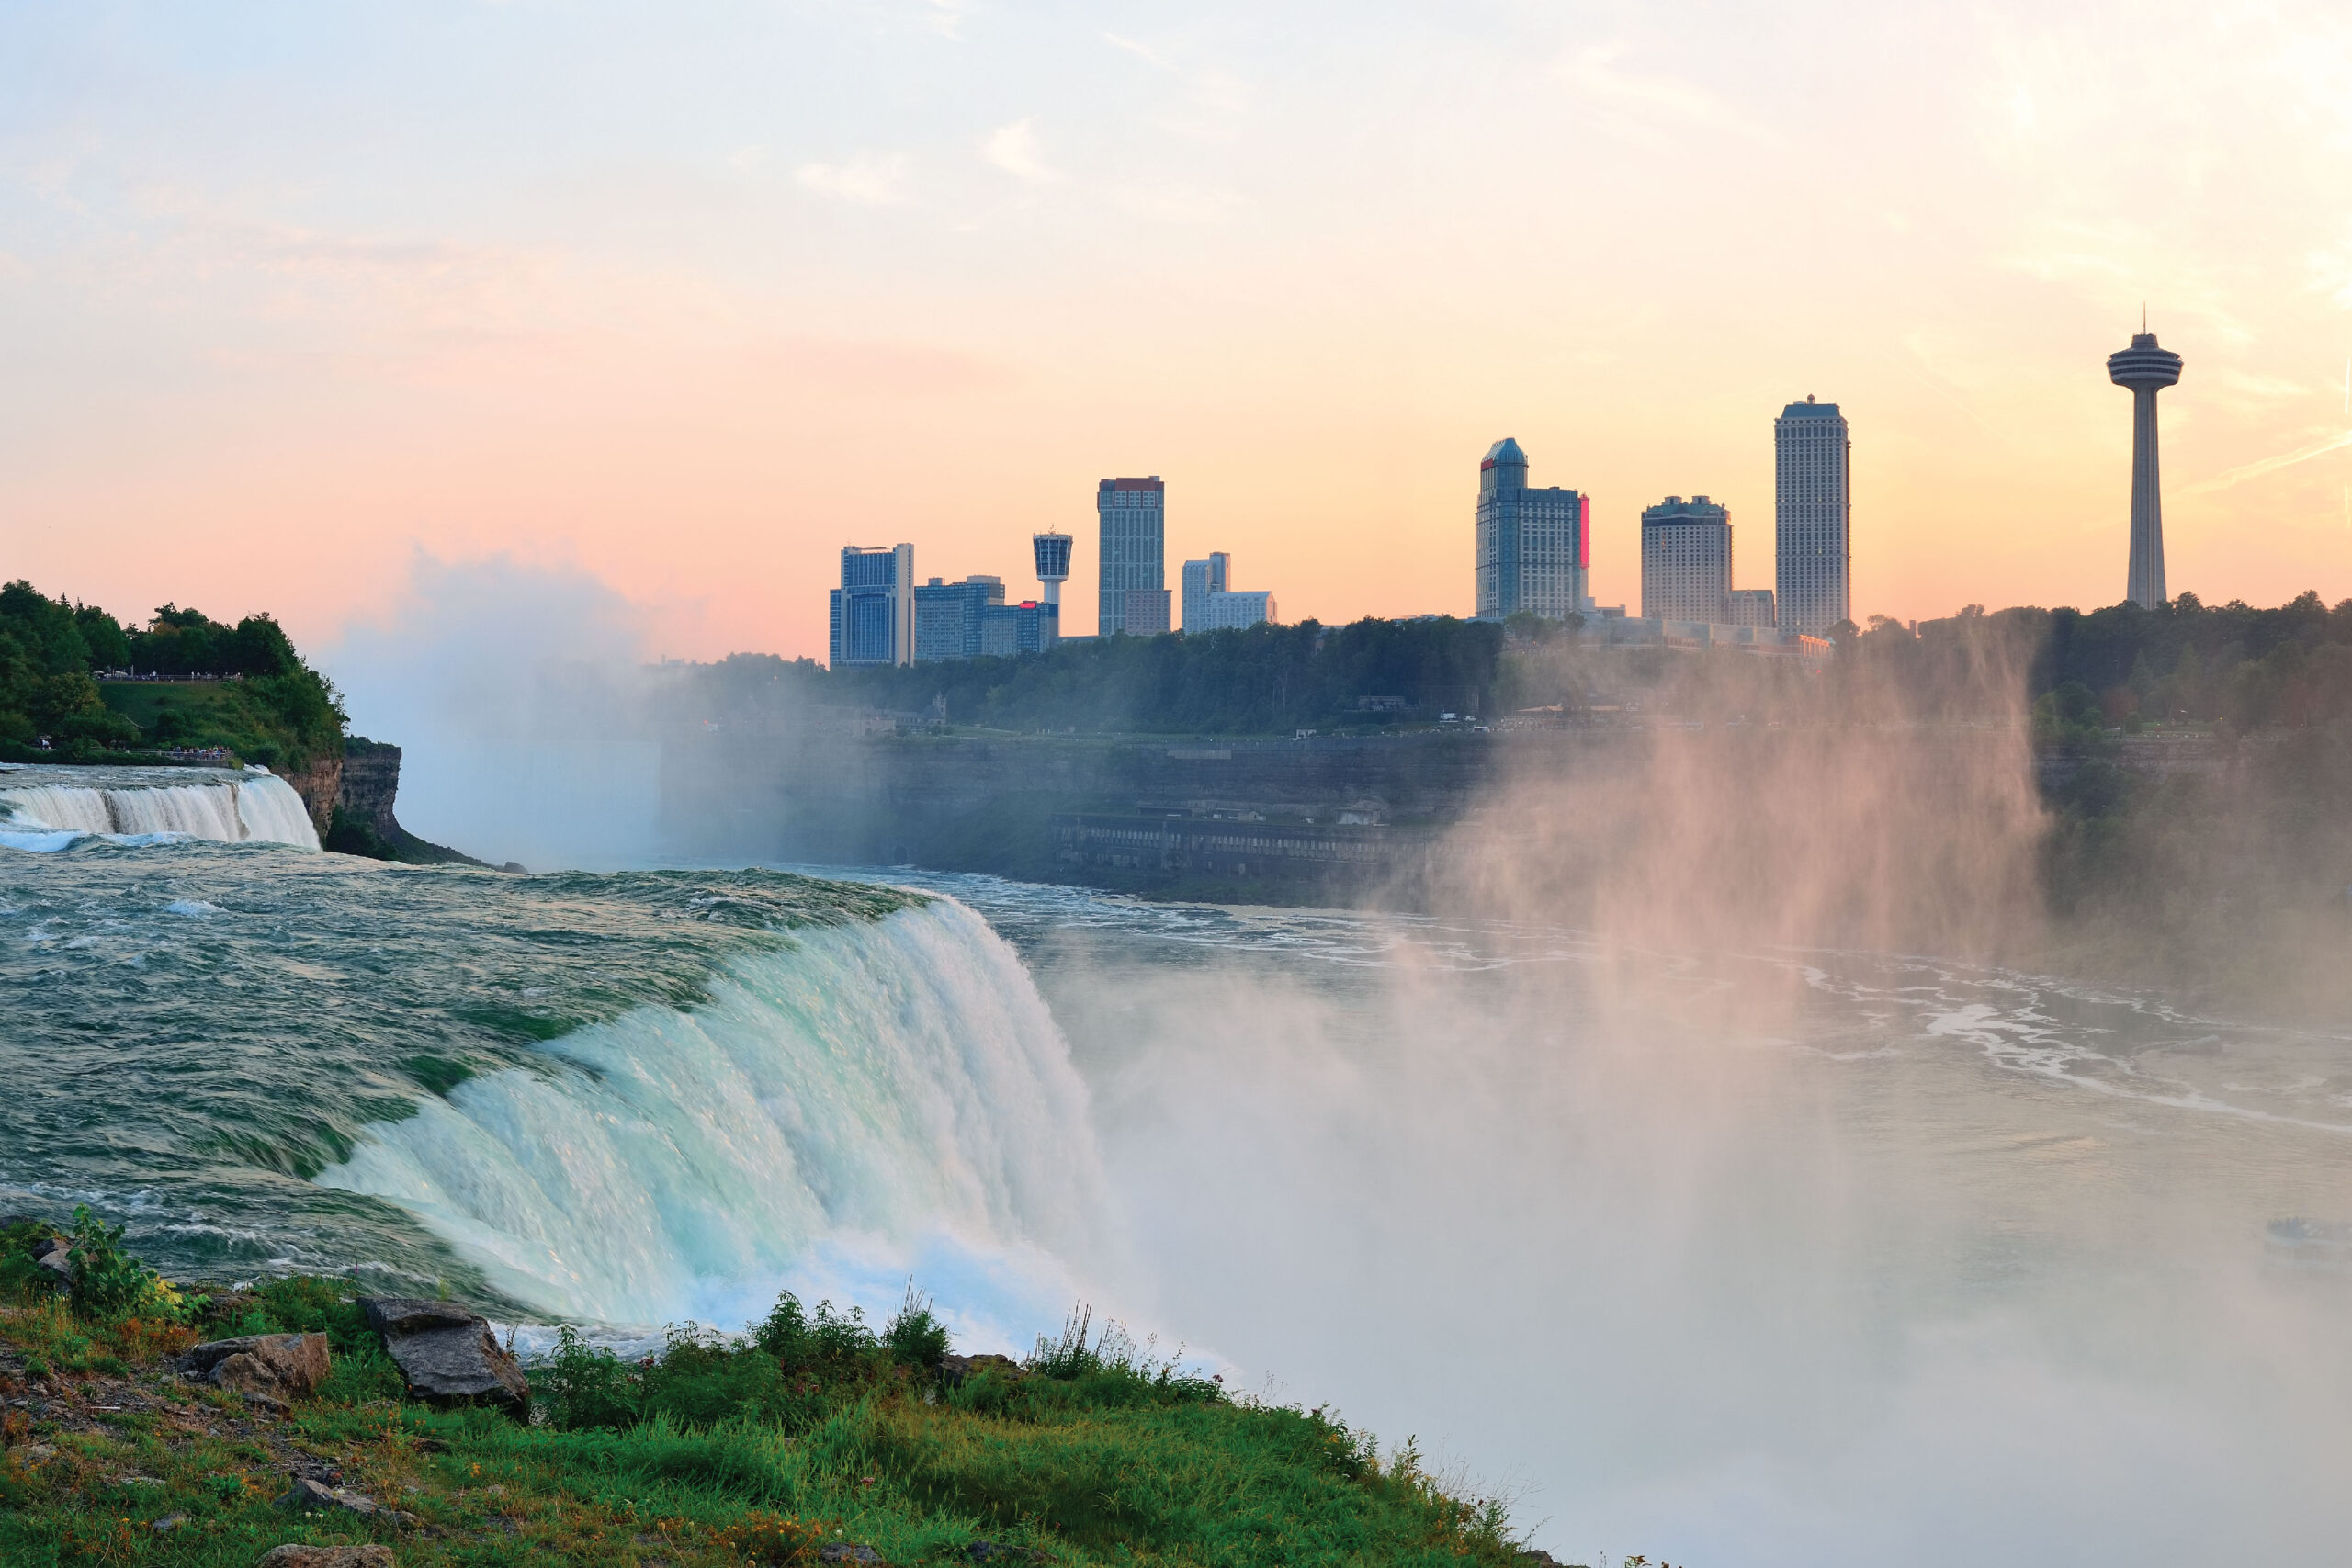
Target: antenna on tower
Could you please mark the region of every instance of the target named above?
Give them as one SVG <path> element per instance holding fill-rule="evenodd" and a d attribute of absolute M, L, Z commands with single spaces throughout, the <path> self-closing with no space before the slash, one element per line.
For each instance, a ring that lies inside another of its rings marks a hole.
<path fill-rule="evenodd" d="M 2148 331 L 2147 319 L 2147 307 L 2143 299 L 2142 333 L 2144 336 Z"/>

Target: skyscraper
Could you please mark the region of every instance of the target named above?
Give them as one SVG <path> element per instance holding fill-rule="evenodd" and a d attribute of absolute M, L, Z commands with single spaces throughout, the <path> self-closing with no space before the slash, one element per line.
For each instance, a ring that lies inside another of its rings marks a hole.
<path fill-rule="evenodd" d="M 1182 566 L 1182 629 L 1188 632 L 1205 629 L 1207 625 L 1208 595 L 1224 592 L 1227 589 L 1230 558 L 1228 552 L 1211 552 L 1206 559 L 1185 561 Z"/>
<path fill-rule="evenodd" d="M 1572 489 L 1527 487 L 1528 458 L 1514 438 L 1496 442 L 1481 464 L 1476 518 L 1475 554 L 1476 615 L 1482 619 L 1501 619 L 1524 609 L 1555 620 L 1585 608 L 1589 561 L 1589 499 Z"/>
<path fill-rule="evenodd" d="M 1674 495 L 1641 513 L 1642 617 L 1728 624 L 1733 576 L 1733 536 L 1727 508 L 1701 494 L 1687 502 Z"/>
<path fill-rule="evenodd" d="M 1164 484 L 1159 476 L 1103 479 L 1099 482 L 1097 502 L 1100 536 L 1098 633 L 1106 636 L 1131 629 L 1144 636 L 1170 630 L 1164 569 Z M 1130 601 L 1130 594 L 1157 594 L 1158 600 Z M 1131 603 L 1141 606 L 1130 629 Z"/>
<path fill-rule="evenodd" d="M 1788 404 L 1776 423 L 1776 581 L 1780 630 L 1818 637 L 1850 617 L 1850 443 L 1849 426 L 1836 404 L 1817 404 L 1810 394 L 1804 402 Z"/>
<path fill-rule="evenodd" d="M 948 583 L 936 577 L 915 590 L 914 661 L 929 661 L 975 657 L 981 654 L 984 611 L 990 605 L 1003 605 L 1007 592 L 1000 577 L 975 574 L 957 583 Z"/>
<path fill-rule="evenodd" d="M 2178 381 L 2183 364 L 2180 355 L 2160 349 L 2156 337 L 2146 330 L 2144 312 L 2143 330 L 2132 337 L 2130 346 L 2109 356 L 2107 363 L 2112 383 L 2132 389 L 2134 398 L 2132 475 L 2127 598 L 2146 609 L 2167 601 L 2160 495 L 2156 393 Z"/>
<path fill-rule="evenodd" d="M 1069 575 L 1073 540 L 1070 535 L 1057 532 L 1033 534 L 1033 549 L 1036 574 L 1042 585 L 1041 603 L 1055 606 L 1057 617 L 1061 584 Z"/>
<path fill-rule="evenodd" d="M 830 662 L 831 666 L 910 664 L 914 654 L 915 606 L 911 545 L 903 543 L 888 547 L 843 547 L 841 555 L 841 586 L 830 593 Z"/>

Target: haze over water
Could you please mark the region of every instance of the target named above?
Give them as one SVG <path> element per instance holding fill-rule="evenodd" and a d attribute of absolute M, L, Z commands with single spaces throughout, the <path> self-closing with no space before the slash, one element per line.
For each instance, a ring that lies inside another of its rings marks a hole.
<path fill-rule="evenodd" d="M 673 1315 L 740 1323 L 786 1282 L 887 1306 L 910 1271 L 947 1300 L 965 1343 L 1015 1348 L 1080 1297 L 1281 1398 L 1324 1404 L 1515 1491 L 1535 1542 L 1580 1562 L 1603 1550 L 1715 1563 L 1960 1563 L 2052 1550 L 2096 1562 L 2192 1562 L 2231 1551 L 2323 1561 L 2349 1520 L 2332 1474 L 2346 1442 L 2346 1280 L 2266 1257 L 2265 1225 L 2283 1214 L 2352 1218 L 2352 1111 L 2338 1040 L 2177 1016 L 2160 1002 L 1928 959 L 1762 949 L 1675 956 L 1537 924 L 1140 905 L 1076 890 L 896 874 L 964 904 L 796 925 L 858 899 L 774 874 L 700 871 L 515 877 L 381 867 L 285 848 L 84 840 L 0 863 L 0 981 L 12 1019 L 0 1164 L 9 1202 L 94 1201 L 130 1216 L 136 1243 L 180 1269 L 340 1268 L 489 1292 L 513 1316 L 603 1321 L 623 1338 Z"/>

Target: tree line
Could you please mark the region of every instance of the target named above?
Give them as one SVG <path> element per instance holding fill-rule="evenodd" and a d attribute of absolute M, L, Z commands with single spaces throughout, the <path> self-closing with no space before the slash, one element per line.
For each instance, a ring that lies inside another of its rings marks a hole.
<path fill-rule="evenodd" d="M 22 579 L 0 588 L 0 747 L 20 761 L 28 755 L 86 761 L 109 753 L 169 745 L 226 747 L 246 760 L 299 769 L 315 756 L 340 753 L 344 716 L 332 685 L 304 662 L 279 625 L 267 615 L 247 615 L 231 626 L 196 610 L 165 604 L 143 625 L 123 623 L 101 608 L 44 594 Z M 198 674 L 235 680 L 235 686 L 195 700 L 185 693 L 125 694 L 110 704 L 97 676 L 133 672 L 179 681 Z"/>

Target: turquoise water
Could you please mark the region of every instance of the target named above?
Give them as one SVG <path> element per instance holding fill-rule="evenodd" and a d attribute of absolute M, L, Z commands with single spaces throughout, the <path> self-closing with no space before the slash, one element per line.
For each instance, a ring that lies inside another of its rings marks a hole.
<path fill-rule="evenodd" d="M 0 1206 L 60 1215 L 84 1201 L 128 1220 L 137 1247 L 184 1277 L 348 1269 L 403 1288 L 443 1282 L 517 1319 L 590 1321 L 620 1338 L 677 1318 L 740 1325 L 784 1286 L 883 1307 L 913 1278 L 938 1294 L 965 1346 L 1017 1349 L 1081 1297 L 1272 1397 L 1324 1402 L 1488 1483 L 1518 1488 L 1535 1541 L 1563 1554 L 1787 1564 L 1962 1563 L 2052 1551 L 2086 1562 L 2329 1561 L 2352 1520 L 2334 1477 L 2352 1434 L 2352 1280 L 2266 1248 L 2273 1218 L 2352 1219 L 2352 1040 L 2195 1016 L 2163 999 L 1894 953 L 1630 952 L 1587 932 L 1487 921 L 1159 905 L 976 877 L 701 869 L 537 875 L 395 867 L 265 844 L 84 838 L 56 853 L 0 852 Z"/>
<path fill-rule="evenodd" d="M 505 1071 L 578 1074 L 548 1043 L 643 1009 L 678 1014 L 708 1005 L 735 965 L 789 954 L 811 936 L 919 906 L 920 897 L 762 871 L 514 876 L 450 868 L 406 868 L 281 848 L 201 842 L 121 847 L 90 838 L 60 853 L 0 855 L 0 1202 L 55 1213 L 82 1202 L 129 1219 L 141 1249 L 169 1271 L 205 1278 L 366 1264 L 413 1283 L 447 1278 L 479 1289 L 481 1274 L 404 1209 L 319 1185 L 320 1174 L 349 1158 L 363 1133 L 408 1121 L 469 1082 Z"/>

